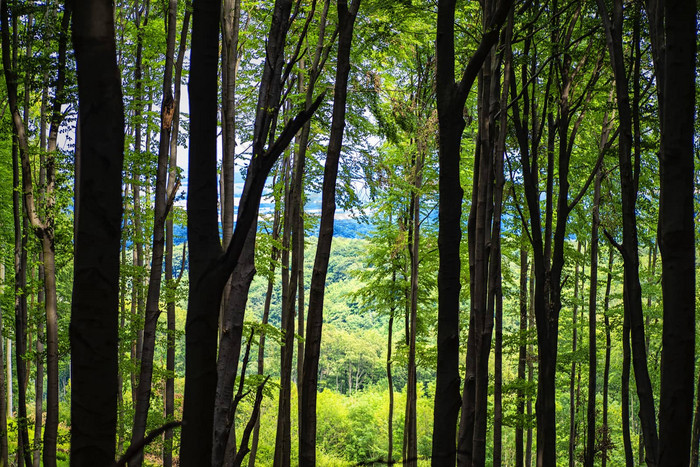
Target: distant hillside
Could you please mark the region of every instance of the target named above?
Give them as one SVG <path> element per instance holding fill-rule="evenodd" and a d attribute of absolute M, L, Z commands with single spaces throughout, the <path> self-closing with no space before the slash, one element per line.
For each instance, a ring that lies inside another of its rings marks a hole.
<path fill-rule="evenodd" d="M 364 238 L 371 235 L 372 225 L 352 218 L 336 218 L 334 225 L 334 237 L 355 239 L 360 238 Z M 177 225 L 174 227 L 175 243 L 177 245 L 181 244 L 187 239 L 187 229 L 185 225 Z M 318 226 L 314 231 L 310 233 L 310 236 L 314 237 L 318 236 Z"/>

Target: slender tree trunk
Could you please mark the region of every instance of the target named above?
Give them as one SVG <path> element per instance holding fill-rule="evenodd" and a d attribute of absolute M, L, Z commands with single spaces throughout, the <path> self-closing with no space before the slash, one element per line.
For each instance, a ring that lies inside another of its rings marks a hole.
<path fill-rule="evenodd" d="M 124 139 L 124 123 L 120 73 L 117 67 L 112 3 L 108 1 L 94 1 L 76 0 L 72 28 L 78 76 L 81 135 L 79 207 L 74 266 L 74 283 L 70 332 L 72 351 L 72 398 L 83 402 L 71 405 L 71 465 L 109 465 L 114 461 L 117 416 L 118 332 L 119 290 L 119 254 L 122 201 L 121 185 Z M 96 23 L 103 24 L 105 28 L 93 28 Z M 94 275 L 96 268 L 103 273 Z"/>
<path fill-rule="evenodd" d="M 413 162 L 412 167 L 413 186 L 411 188 L 408 239 L 408 248 L 410 263 L 410 303 L 409 320 L 408 371 L 406 410 L 406 419 L 404 425 L 404 465 L 411 466 L 417 466 L 417 420 L 416 405 L 417 401 L 416 374 L 416 334 L 419 285 L 418 279 L 419 268 L 420 234 L 420 193 L 422 182 L 423 159 L 424 155 L 419 147 L 417 156 Z"/>
<path fill-rule="evenodd" d="M 460 80 L 455 82 L 455 39 L 454 35 L 456 2 L 452 0 L 443 0 L 438 2 L 436 49 L 437 64 L 436 77 L 439 138 L 439 224 L 438 242 L 440 261 L 438 276 L 438 308 L 437 369 L 433 430 L 432 465 L 451 465 L 455 463 L 457 451 L 455 446 L 457 419 L 460 405 L 459 388 L 459 315 L 460 273 L 461 267 L 459 249 L 461 234 L 460 218 L 463 192 L 460 181 L 460 142 L 465 123 L 463 116 L 463 108 L 471 87 L 489 52 L 498 39 L 500 27 L 505 20 L 512 2 L 503 1 L 489 24 L 476 52 L 472 56 Z"/>
<path fill-rule="evenodd" d="M 6 381 L 5 374 L 2 367 L 4 362 L 3 351 L 3 345 L 0 345 L 0 460 L 3 466 L 9 466 L 8 435 L 7 437 L 7 401 L 5 397 L 6 393 Z M 3 257 L 0 261 L 0 293 L 4 292 L 6 277 L 6 271 Z M 2 335 L 2 319 L 0 319 L 0 335 Z M 3 342 L 0 338 L 0 344 Z"/>
<path fill-rule="evenodd" d="M 636 214 L 636 203 L 640 161 L 641 154 L 636 154 L 634 169 L 632 165 L 632 116 L 629 99 L 629 85 L 627 76 L 623 46 L 623 1 L 619 0 L 614 1 L 612 20 L 604 0 L 596 0 L 606 33 L 607 44 L 615 79 L 616 96 L 619 115 L 619 157 L 622 206 L 623 242 L 619 247 L 624 253 L 624 280 L 625 314 L 629 316 L 629 323 L 631 335 L 632 363 L 634 368 L 637 391 L 640 402 L 640 417 L 644 439 L 647 464 L 651 466 L 657 465 L 658 453 L 658 440 L 653 393 L 647 365 L 647 355 L 645 347 L 644 325 L 640 282 Z"/>
<path fill-rule="evenodd" d="M 254 125 L 253 154 L 240 202 L 236 227 L 227 249 L 221 247 L 218 228 L 216 161 L 217 109 L 217 73 L 220 0 L 194 0 L 190 82 L 190 155 L 188 185 L 188 241 L 190 248 L 190 289 L 186 330 L 186 370 L 182 438 L 180 460 L 183 467 L 201 465 L 202 459 L 212 459 L 212 443 L 217 385 L 217 326 L 222 293 L 228 278 L 241 257 L 257 219 L 261 196 L 270 170 L 297 132 L 311 117 L 321 103 L 322 95 L 285 125 L 279 136 L 266 147 L 276 113 L 268 110 L 279 108 L 282 86 L 282 67 L 292 1 L 276 0 L 273 12 Z"/>
<path fill-rule="evenodd" d="M 694 172 L 694 136 L 696 52 L 696 22 L 697 6 L 695 2 L 664 2 L 664 16 L 665 50 L 663 78 L 660 82 L 664 95 L 661 101 L 663 123 L 661 136 L 659 242 L 662 259 L 663 320 L 659 422 L 659 465 L 688 465 L 690 458 L 695 359 L 695 285 Z"/>
<path fill-rule="evenodd" d="M 520 313 L 519 318 L 519 346 L 518 369 L 518 378 L 519 384 L 516 397 L 517 399 L 517 407 L 518 421 L 515 428 L 515 467 L 523 467 L 524 443 L 525 403 L 526 396 L 522 386 L 526 382 L 527 350 L 528 312 L 528 295 L 527 291 L 528 281 L 528 259 L 527 250 L 525 244 L 525 235 L 521 232 L 520 257 L 520 276 L 519 309 Z"/>
<path fill-rule="evenodd" d="M 132 306 L 136 338 L 134 344 L 132 358 L 135 364 L 132 375 L 132 400 L 135 407 L 138 403 L 139 393 L 139 379 L 140 373 L 136 368 L 140 368 L 142 357 L 145 322 L 144 311 L 144 285 L 145 269 L 144 260 L 145 256 L 144 249 L 145 238 L 142 223 L 141 191 L 142 177 L 144 170 L 142 166 L 143 154 L 143 125 L 141 121 L 143 113 L 144 101 L 143 50 L 144 30 L 148 23 L 150 7 L 150 0 L 135 0 L 135 14 L 134 25 L 136 29 L 136 54 L 134 68 L 134 103 L 135 107 L 133 116 L 134 138 L 134 149 L 137 159 L 134 165 L 134 180 L 133 184 L 135 245 L 134 256 L 136 271 L 132 299 Z M 136 426 L 137 431 L 141 430 Z M 151 149 L 147 147 L 147 151 Z"/>
<path fill-rule="evenodd" d="M 8 338 L 6 341 L 6 352 L 5 354 L 6 358 L 5 367 L 6 365 L 7 385 L 7 416 L 12 419 L 14 415 L 13 408 L 13 387 L 12 380 L 13 382 L 12 369 L 12 341 Z"/>
<path fill-rule="evenodd" d="M 623 442 L 626 466 L 630 467 L 635 465 L 631 442 L 630 425 L 630 415 L 629 411 L 630 403 L 630 372 L 631 360 L 630 337 L 630 332 L 629 317 L 625 314 L 623 321 L 623 356 L 621 382 L 621 407 Z M 624 300 L 627 300 L 625 296 Z"/>
<path fill-rule="evenodd" d="M 273 246 L 270 263 L 270 275 L 268 278 L 268 282 L 263 311 L 262 322 L 263 327 L 268 324 L 274 285 L 274 276 L 275 266 L 279 258 L 279 250 Z M 249 467 L 254 467 L 259 439 L 260 423 L 259 417 L 256 421 L 253 433 L 253 437 L 249 459 Z M 262 333 L 259 341 L 257 361 L 257 367 L 258 375 L 262 376 L 264 373 L 264 364 L 265 344 L 266 338 L 265 333 Z M 279 240 L 280 226 L 280 215 L 279 200 L 276 200 L 273 222 L 272 236 L 274 245 Z"/>
<path fill-rule="evenodd" d="M 36 366 L 35 383 L 34 435 L 33 444 L 33 467 L 40 467 L 41 461 L 41 456 L 43 421 L 43 395 L 44 361 L 43 357 L 44 347 L 42 342 L 45 338 L 45 332 L 43 326 L 37 325 L 36 353 L 35 362 Z M 40 122 L 40 161 L 39 186 L 46 186 L 46 158 L 44 153 L 47 149 L 47 122 L 48 88 L 48 77 L 45 72 L 44 79 L 44 86 L 42 92 L 42 96 Z M 38 274 L 40 283 L 44 283 L 45 279 L 45 270 L 43 264 L 43 250 L 39 254 Z M 38 293 L 40 305 L 45 301 L 45 292 L 41 288 Z"/>
<path fill-rule="evenodd" d="M 168 7 L 167 38 L 165 68 L 162 91 L 160 136 L 156 174 L 155 200 L 153 224 L 153 243 L 150 274 L 147 294 L 139 377 L 137 391 L 131 445 L 139 443 L 145 435 L 150 404 L 157 322 L 160 315 L 160 298 L 165 240 L 165 221 L 173 202 L 178 183 L 174 181 L 168 182 L 168 170 L 171 132 L 175 106 L 172 88 L 176 34 L 177 30 L 177 0 L 171 0 Z M 139 467 L 143 462 L 144 450 L 139 450 L 129 464 Z"/>
<path fill-rule="evenodd" d="M 227 248 L 233 234 L 235 205 L 234 200 L 235 183 L 236 117 L 236 98 L 235 94 L 239 60 L 238 41 L 241 9 L 240 0 L 224 0 L 222 4 L 221 19 L 222 38 L 221 51 L 221 74 L 222 88 L 221 92 L 222 154 L 220 197 L 222 233 L 223 248 Z M 232 286 L 231 278 L 228 280 L 222 296 L 222 305 L 220 310 L 219 339 L 223 338 L 227 310 L 231 310 L 228 304 Z M 215 441 L 214 457 L 213 462 L 221 462 L 216 459 L 218 451 L 226 447 Z M 222 355 L 228 357 L 226 344 Z M 217 382 L 218 386 L 217 391 L 221 385 Z M 215 420 L 217 417 L 215 409 Z"/>
<path fill-rule="evenodd" d="M 533 441 L 533 428 L 531 422 L 533 415 L 532 396 L 528 391 L 527 400 L 527 416 L 528 424 L 525 455 L 525 467 L 531 467 L 532 463 Z M 535 329 L 534 316 L 534 286 L 535 282 L 534 267 L 534 262 L 530 271 L 529 291 L 530 300 L 528 318 L 528 330 Z M 528 346 L 528 375 L 527 377 L 528 387 L 532 387 L 534 380 L 534 365 L 533 361 L 535 357 L 534 346 L 531 342 Z"/>
<path fill-rule="evenodd" d="M 502 460 L 502 426 L 503 420 L 502 397 L 503 365 L 503 297 L 502 284 L 501 221 L 503 206 L 503 194 L 505 182 L 504 169 L 505 146 L 507 133 L 507 114 L 508 94 L 510 90 L 511 62 L 512 56 L 506 52 L 501 55 L 504 59 L 503 76 L 499 106 L 498 134 L 494 150 L 494 187 L 493 204 L 494 208 L 489 288 L 490 299 L 495 300 L 494 385 L 494 420 L 493 463 L 494 467 L 500 467 Z M 505 50 L 510 49 L 513 30 L 513 14 L 511 10 L 504 36 Z M 494 93 L 494 99 L 499 91 L 497 86 Z"/>
<path fill-rule="evenodd" d="M 491 241 L 493 205 L 495 124 L 494 115 L 496 101 L 497 63 L 493 49 L 487 56 L 479 75 L 479 133 L 475 158 L 472 203 L 469 216 L 468 231 L 471 303 L 466 365 L 467 371 L 464 388 L 458 445 L 457 465 L 482 465 L 485 461 L 487 421 L 488 379 L 488 364 L 493 328 L 493 302 L 489 290 L 489 245 Z M 491 7 L 491 3 L 484 3 L 484 24 L 488 24 Z"/>
<path fill-rule="evenodd" d="M 604 319 L 606 338 L 605 363 L 603 381 L 603 404 L 602 411 L 603 415 L 602 432 L 601 467 L 606 467 L 608 458 L 608 442 L 611 438 L 608 422 L 608 404 L 609 384 L 611 349 L 611 328 L 608 315 L 612 276 L 613 256 L 614 252 L 612 246 L 610 246 L 609 253 L 607 276 L 604 303 Z"/>
<path fill-rule="evenodd" d="M 117 442 L 116 454 L 119 455 L 124 452 L 125 428 L 126 419 L 124 397 L 124 374 L 126 371 L 119 363 L 120 357 L 123 352 L 131 349 L 131 343 L 125 339 L 119 341 L 118 360 L 118 365 L 119 369 L 117 377 L 118 386 L 117 395 L 118 399 Z M 128 278 L 126 274 L 120 274 L 120 296 L 119 325 L 121 329 L 126 329 L 127 309 L 126 305 L 127 285 Z M 120 267 L 127 265 L 126 246 L 126 236 L 122 234 L 120 243 L 121 259 Z M 128 199 L 129 195 L 130 184 L 126 183 L 123 188 L 123 200 Z M 122 232 L 128 221 L 128 214 L 124 214 L 122 221 Z M 77 217 L 74 213 L 74 230 L 77 230 Z M 78 151 L 76 151 L 75 159 L 78 160 L 80 156 Z M 74 208 L 77 213 L 78 206 L 76 204 Z M 79 195 L 76 190 L 75 196 L 77 199 Z M 78 134 L 76 140 L 80 139 Z M 78 181 L 73 182 L 77 185 Z"/>
<path fill-rule="evenodd" d="M 166 301 L 167 317 L 167 336 L 166 367 L 167 375 L 165 383 L 164 407 L 166 420 L 172 421 L 175 413 L 175 404 L 174 397 L 176 329 L 175 302 L 175 294 L 179 280 L 184 272 L 186 256 L 186 252 L 183 248 L 178 279 L 173 283 L 173 243 L 174 237 L 172 216 L 168 216 L 166 223 L 166 280 L 171 279 L 167 286 L 173 295 L 169 295 Z M 167 192 L 173 194 L 176 190 L 175 181 L 177 173 L 177 161 L 181 90 L 182 70 L 187 43 L 191 10 L 187 8 L 183 21 L 177 58 L 175 63 L 174 78 L 174 110 L 172 120 L 172 130 L 170 136 L 170 155 L 168 185 Z M 172 467 L 173 437 L 173 432 L 170 428 L 164 432 L 163 459 L 163 466 Z"/>
<path fill-rule="evenodd" d="M 589 365 L 588 388 L 587 419 L 587 443 L 585 451 L 585 466 L 590 467 L 594 466 L 596 433 L 596 394 L 597 348 L 596 325 L 598 254 L 598 231 L 600 222 L 599 213 L 601 193 L 602 170 L 599 167 L 594 187 L 594 198 L 592 218 L 591 243 L 591 254 L 589 304 Z"/>
<path fill-rule="evenodd" d="M 26 126 L 21 117 L 18 102 L 17 66 L 18 62 L 18 22 L 16 13 L 12 18 L 12 44 L 9 33 L 9 9 L 6 1 L 1 5 L 2 25 L 2 56 L 9 104 L 13 122 L 12 154 L 13 166 L 13 198 L 15 253 L 15 336 L 16 348 L 15 355 L 17 374 L 18 396 L 17 426 L 18 431 L 17 442 L 17 462 L 31 465 L 31 460 L 27 430 L 26 399 L 26 363 L 25 358 L 26 346 L 27 296 L 25 292 L 27 285 L 27 237 L 29 228 L 27 207 L 33 208 L 33 204 L 27 203 L 33 192 L 32 180 L 27 178 L 25 167 L 29 167 Z M 30 91 L 25 84 L 25 93 Z M 29 193 L 25 192 L 29 187 Z"/>
<path fill-rule="evenodd" d="M 291 214 L 291 204 L 290 195 L 291 191 L 301 187 L 291 187 L 291 162 L 288 155 L 283 162 L 283 185 L 285 189 L 285 202 L 282 244 L 282 298 L 281 321 L 283 336 L 282 345 L 280 351 L 280 388 L 278 402 L 278 410 L 274 462 L 274 467 L 289 467 L 291 459 L 291 377 L 294 347 L 294 311 L 296 302 L 298 259 L 294 250 L 291 269 L 289 264 L 290 256 L 290 244 L 292 232 L 295 228 L 295 220 Z"/>
<path fill-rule="evenodd" d="M 575 381 L 577 366 L 576 356 L 578 341 L 578 325 L 577 321 L 578 309 L 579 277 L 579 265 L 578 260 L 581 256 L 581 242 L 579 241 L 577 247 L 577 257 L 575 265 L 574 280 L 574 302 L 572 316 L 572 359 L 569 383 L 569 455 L 569 467 L 575 466 L 575 450 L 577 443 L 577 429 L 576 416 L 578 407 L 577 406 L 575 394 Z"/>
<path fill-rule="evenodd" d="M 388 384 L 389 398 L 388 425 L 388 438 L 387 461 L 390 466 L 393 462 L 393 426 L 394 404 L 394 390 L 392 370 L 393 330 L 395 307 L 391 306 L 387 334 L 387 354 L 386 367 Z M 396 272 L 392 271 L 392 284 L 395 284 L 396 280 Z"/>
<path fill-rule="evenodd" d="M 300 443 L 299 462 L 301 467 L 310 467 L 316 465 L 316 407 L 319 359 L 323 318 L 324 291 L 333 233 L 336 181 L 345 123 L 348 78 L 350 70 L 350 54 L 355 20 L 361 0 L 353 0 L 349 8 L 345 0 L 338 0 L 338 20 L 339 38 L 332 121 L 324 169 L 324 178 L 322 192 L 322 209 L 319 236 L 310 287 L 302 385 Z"/>

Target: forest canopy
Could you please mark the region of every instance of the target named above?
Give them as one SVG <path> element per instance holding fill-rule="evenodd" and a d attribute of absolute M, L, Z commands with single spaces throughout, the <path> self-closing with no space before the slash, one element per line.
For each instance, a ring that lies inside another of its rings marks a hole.
<path fill-rule="evenodd" d="M 326 466 L 400 464 L 410 466 L 699 465 L 700 443 L 700 373 L 697 368 L 696 204 L 696 94 L 697 3 L 690 0 L 401 0 L 160 0 L 0 1 L 0 36 L 3 76 L 0 97 L 0 465 Z"/>

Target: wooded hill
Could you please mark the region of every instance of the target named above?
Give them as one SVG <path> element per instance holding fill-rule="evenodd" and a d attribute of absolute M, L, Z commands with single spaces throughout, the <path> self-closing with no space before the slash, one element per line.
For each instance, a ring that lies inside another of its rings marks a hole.
<path fill-rule="evenodd" d="M 698 465 L 700 419 L 700 372 L 696 372 L 695 115 L 697 2 L 646 0 L 455 1 L 307 0 L 116 0 L 22 2 L 0 0 L 0 37 L 4 86 L 0 87 L 0 285 L 2 292 L 0 399 L 0 465 L 53 465 L 310 466 L 388 464 L 451 466 Z"/>

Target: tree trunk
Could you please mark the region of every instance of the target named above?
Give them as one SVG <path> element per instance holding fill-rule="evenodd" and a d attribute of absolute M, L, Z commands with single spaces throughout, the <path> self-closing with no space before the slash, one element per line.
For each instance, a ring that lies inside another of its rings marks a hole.
<path fill-rule="evenodd" d="M 591 235 L 591 254 L 589 304 L 589 365 L 588 388 L 587 417 L 587 444 L 585 449 L 584 464 L 588 467 L 593 467 L 595 458 L 596 424 L 596 391 L 597 351 L 596 325 L 598 254 L 598 231 L 600 222 L 599 213 L 601 193 L 602 170 L 599 167 L 594 187 L 594 196 Z"/>
<path fill-rule="evenodd" d="M 389 318 L 387 336 L 387 352 L 386 367 L 388 384 L 389 398 L 388 423 L 388 436 L 387 461 L 390 466 L 393 462 L 393 426 L 394 404 L 394 393 L 392 369 L 393 331 L 394 316 L 395 312 L 395 307 L 392 306 Z M 395 283 L 396 279 L 395 270 L 392 274 L 392 283 Z"/>
<path fill-rule="evenodd" d="M 503 350 L 503 309 L 501 235 L 501 221 L 503 206 L 503 194 L 505 182 L 504 169 L 505 147 L 507 132 L 507 114 L 508 94 L 510 90 L 511 63 L 512 55 L 507 53 L 501 54 L 504 59 L 503 78 L 499 106 L 500 118 L 498 128 L 498 134 L 494 150 L 495 167 L 493 204 L 494 208 L 493 221 L 492 243 L 489 284 L 489 296 L 495 301 L 494 384 L 494 431 L 493 466 L 500 467 L 502 461 L 502 424 L 503 420 L 502 399 L 503 364 L 502 358 Z M 513 13 L 511 10 L 504 36 L 505 50 L 509 50 L 512 39 L 513 29 Z M 498 91 L 497 87 L 493 94 L 495 98 Z"/>
<path fill-rule="evenodd" d="M 160 134 L 156 177 L 155 200 L 153 224 L 153 243 L 150 274 L 147 294 L 139 377 L 137 390 L 131 446 L 141 442 L 146 432 L 148 412 L 150 406 L 151 388 L 153 373 L 153 360 L 155 349 L 157 323 L 161 311 L 159 306 L 165 245 L 165 222 L 175 196 L 178 183 L 174 181 L 168 182 L 168 170 L 171 132 L 175 106 L 172 88 L 177 21 L 177 1 L 171 0 L 168 7 L 167 36 L 165 59 L 165 71 L 163 79 Z M 129 465 L 142 466 L 144 453 L 143 449 L 137 452 Z M 170 186 L 170 192 L 166 189 Z"/>
<path fill-rule="evenodd" d="M 26 125 L 21 116 L 18 104 L 17 64 L 18 46 L 18 26 L 17 15 L 13 13 L 12 42 L 10 44 L 9 25 L 9 9 L 6 1 L 1 5 L 2 27 L 2 57 L 9 103 L 13 124 L 12 130 L 13 192 L 15 275 L 15 335 L 16 349 L 15 354 L 17 374 L 18 397 L 17 430 L 17 462 L 31 466 L 31 459 L 27 429 L 26 404 L 26 362 L 25 357 L 26 345 L 27 297 L 25 292 L 27 285 L 27 237 L 29 228 L 28 221 L 28 208 L 33 208 L 33 203 L 27 203 L 28 198 L 33 201 L 33 187 L 31 178 L 27 179 L 28 175 L 24 169 L 29 167 Z M 25 93 L 30 91 L 25 88 Z M 29 193 L 25 192 L 29 187 Z"/>
<path fill-rule="evenodd" d="M 335 202 L 336 180 L 345 124 L 348 78 L 350 70 L 350 54 L 355 20 L 361 0 L 353 0 L 349 8 L 345 0 L 338 0 L 338 24 L 339 34 L 332 121 L 324 169 L 324 178 L 322 192 L 322 208 L 318 242 L 310 286 L 302 382 L 300 442 L 299 463 L 301 467 L 310 467 L 316 465 L 316 407 L 319 359 L 323 318 L 324 291 L 333 233 Z"/>
<path fill-rule="evenodd" d="M 276 264 L 279 258 L 279 250 L 273 246 L 270 262 L 270 274 L 268 278 L 268 282 L 263 311 L 262 324 L 264 326 L 268 324 L 270 310 L 274 285 L 274 273 Z M 256 421 L 253 433 L 253 437 L 249 459 L 249 467 L 255 467 L 255 462 L 259 438 L 260 422 L 259 417 Z M 266 335 L 263 332 L 260 337 L 258 349 L 257 366 L 258 375 L 262 376 L 264 373 L 264 360 Z M 279 200 L 276 200 L 273 221 L 272 235 L 273 241 L 273 245 L 277 243 L 279 239 L 280 227 L 280 215 Z"/>
<path fill-rule="evenodd" d="M 610 368 L 611 346 L 611 332 L 609 318 L 608 314 L 612 277 L 613 255 L 614 251 L 612 246 L 610 246 L 609 253 L 607 277 L 604 302 L 604 318 L 606 338 L 605 363 L 603 381 L 603 404 L 602 411 L 603 415 L 602 432 L 601 466 L 606 467 L 607 463 L 610 434 L 608 422 L 608 404 L 609 382 Z"/>
<path fill-rule="evenodd" d="M 170 137 L 170 157 L 168 183 L 167 193 L 175 193 L 176 189 L 175 182 L 177 171 L 177 159 L 181 92 L 182 70 L 186 48 L 191 11 L 188 7 L 184 16 L 177 58 L 175 64 L 173 116 L 172 121 L 172 129 Z M 166 302 L 167 316 L 167 336 L 166 367 L 167 375 L 165 383 L 164 407 L 166 420 L 173 421 L 175 406 L 174 401 L 175 357 L 176 335 L 175 296 L 168 295 Z M 172 216 L 169 216 L 166 222 L 166 265 L 165 269 L 166 281 L 173 281 L 173 223 Z M 164 432 L 163 459 L 163 466 L 172 467 L 173 432 L 170 428 Z M 186 254 L 185 248 L 183 247 L 178 281 L 168 283 L 170 293 L 174 294 L 180 279 L 184 273 Z"/>
<path fill-rule="evenodd" d="M 493 327 L 493 311 L 489 287 L 489 245 L 491 241 L 491 218 L 493 213 L 494 153 L 495 129 L 494 123 L 495 100 L 493 94 L 497 79 L 496 60 L 492 49 L 487 56 L 480 72 L 478 85 L 479 95 L 479 133 L 475 158 L 472 203 L 469 217 L 468 232 L 471 306 L 470 311 L 470 325 L 467 347 L 466 371 L 458 445 L 457 463 L 462 466 L 471 465 L 483 465 L 485 461 L 487 416 L 488 378 L 488 365 Z M 484 4 L 484 24 L 488 24 L 490 5 Z"/>
<path fill-rule="evenodd" d="M 656 465 L 658 457 L 658 439 L 653 394 L 647 366 L 647 356 L 645 347 L 644 326 L 639 277 L 639 266 L 636 212 L 636 204 L 640 154 L 636 154 L 634 171 L 631 163 L 632 139 L 632 118 L 629 99 L 629 89 L 622 41 L 623 13 L 623 0 L 615 0 L 612 21 L 609 15 L 606 4 L 601 0 L 597 0 L 598 6 L 606 32 L 607 44 L 615 77 L 617 104 L 619 115 L 619 157 L 621 188 L 623 227 L 623 241 L 620 248 L 624 253 L 624 280 L 625 314 L 629 316 L 629 323 L 631 334 L 632 357 L 638 396 L 640 401 L 640 416 L 644 439 L 647 463 L 650 467 Z"/>
<path fill-rule="evenodd" d="M 662 261 L 663 321 L 659 423 L 659 465 L 688 465 L 690 458 L 695 359 L 695 241 L 694 218 L 694 145 L 696 25 L 697 6 L 694 1 L 664 3 L 665 50 L 663 79 L 657 82 L 663 87 L 661 136 L 659 242 Z"/>
<path fill-rule="evenodd" d="M 72 465 L 107 465 L 114 462 L 117 412 L 119 262 L 121 215 L 121 184 L 124 138 L 124 123 L 120 73 L 117 67 L 112 3 L 108 1 L 93 1 L 77 0 L 74 4 L 73 33 L 77 70 L 81 120 L 79 210 L 74 265 L 74 283 L 70 331 L 72 351 L 72 398 L 83 402 L 71 406 L 72 435 L 71 460 Z M 103 24 L 104 28 L 93 28 L 96 23 Z"/>
<path fill-rule="evenodd" d="M 296 218 L 291 215 L 292 205 L 290 198 L 291 191 L 302 187 L 291 187 L 291 161 L 286 157 L 283 166 L 282 177 L 285 194 L 282 247 L 282 283 L 281 328 L 283 335 L 282 345 L 280 351 L 280 388 L 278 402 L 278 410 L 274 460 L 274 467 L 289 467 L 291 454 L 291 377 L 294 347 L 294 313 L 295 307 L 299 264 L 295 248 L 293 252 L 292 267 L 289 263 L 291 234 L 295 229 Z"/>
<path fill-rule="evenodd" d="M 417 401 L 416 374 L 416 334 L 419 285 L 418 276 L 419 268 L 420 236 L 420 193 L 422 182 L 423 161 L 424 157 L 422 150 L 418 149 L 418 154 L 412 162 L 412 180 L 409 208 L 408 248 L 410 263 L 410 294 L 408 362 L 408 378 L 406 390 L 406 418 L 404 424 L 404 443 L 403 452 L 404 464 L 410 467 L 417 466 L 417 422 L 416 405 Z"/>
<path fill-rule="evenodd" d="M 195 0 L 193 11 L 190 87 L 190 107 L 191 111 L 188 207 L 188 242 L 190 246 L 190 289 L 186 330 L 186 370 L 181 453 L 181 463 L 184 467 L 201 465 L 202 459 L 212 459 L 212 441 L 217 384 L 217 326 L 222 292 L 229 276 L 240 259 L 251 231 L 256 223 L 261 197 L 270 170 L 296 133 L 314 113 L 322 100 L 323 94 L 287 124 L 276 139 L 265 148 L 276 113 L 268 110 L 278 108 L 281 95 L 284 49 L 291 8 L 291 0 L 277 0 L 273 12 L 254 125 L 253 155 L 239 205 L 237 224 L 227 250 L 221 248 L 218 227 L 216 160 L 217 106 L 217 71 L 220 0 Z"/>
<path fill-rule="evenodd" d="M 526 445 L 525 458 L 525 467 L 531 467 L 532 463 L 533 439 L 533 430 L 531 422 L 533 414 L 532 397 L 528 391 L 527 400 L 527 416 L 528 424 Z M 530 300 L 528 318 L 528 330 L 535 329 L 534 316 L 534 286 L 535 282 L 534 271 L 534 263 L 530 271 L 529 292 Z M 533 386 L 534 376 L 534 365 L 533 361 L 535 357 L 534 346 L 531 342 L 528 346 L 528 358 L 527 362 L 528 370 L 527 382 L 529 387 Z"/>
<path fill-rule="evenodd" d="M 519 345 L 518 368 L 518 378 L 519 384 L 516 397 L 517 403 L 517 423 L 515 429 L 515 467 L 523 467 L 524 443 L 525 403 L 525 393 L 522 386 L 526 382 L 527 350 L 528 312 L 528 295 L 527 291 L 528 281 L 528 259 L 527 250 L 525 244 L 525 234 L 521 232 L 520 255 L 520 263 L 519 322 Z"/>
<path fill-rule="evenodd" d="M 451 465 L 455 463 L 457 451 L 455 446 L 457 419 L 460 405 L 459 388 L 459 306 L 461 261 L 459 253 L 461 237 L 461 208 L 463 191 L 460 182 L 460 149 L 462 132 L 465 126 L 463 108 L 471 87 L 489 52 L 498 39 L 500 27 L 505 20 L 512 2 L 505 0 L 499 6 L 480 41 L 479 46 L 466 67 L 460 80 L 455 83 L 455 14 L 456 2 L 452 0 L 438 1 L 436 49 L 437 65 L 436 77 L 439 145 L 439 224 L 438 243 L 440 262 L 438 274 L 438 305 L 437 372 L 433 428 L 432 465 Z"/>
<path fill-rule="evenodd" d="M 631 360 L 630 337 L 630 332 L 629 317 L 625 314 L 623 321 L 623 356 L 621 382 L 621 409 L 622 421 L 623 443 L 625 455 L 625 460 L 627 467 L 635 466 L 631 442 L 630 427 L 630 415 L 629 411 L 630 403 L 630 370 Z M 628 300 L 625 296 L 624 301 Z"/>
<path fill-rule="evenodd" d="M 575 450 L 577 443 L 577 429 L 576 416 L 578 407 L 575 396 L 575 381 L 577 365 L 576 356 L 578 341 L 578 325 L 577 321 L 578 307 L 579 279 L 579 265 L 578 260 L 581 255 L 581 249 L 582 243 L 578 240 L 577 249 L 577 257 L 575 265 L 574 280 L 574 294 L 573 298 L 574 302 L 572 313 L 572 360 L 569 384 L 569 467 L 575 466 Z"/>
<path fill-rule="evenodd" d="M 6 394 L 6 381 L 5 374 L 2 367 L 4 362 L 2 339 L 0 337 L 0 462 L 5 466 L 9 466 L 8 436 L 7 435 L 7 402 L 5 398 Z M 4 259 L 0 263 L 0 294 L 4 292 L 6 277 L 6 273 Z M 2 335 L 2 321 L 0 318 L 0 335 Z"/>

